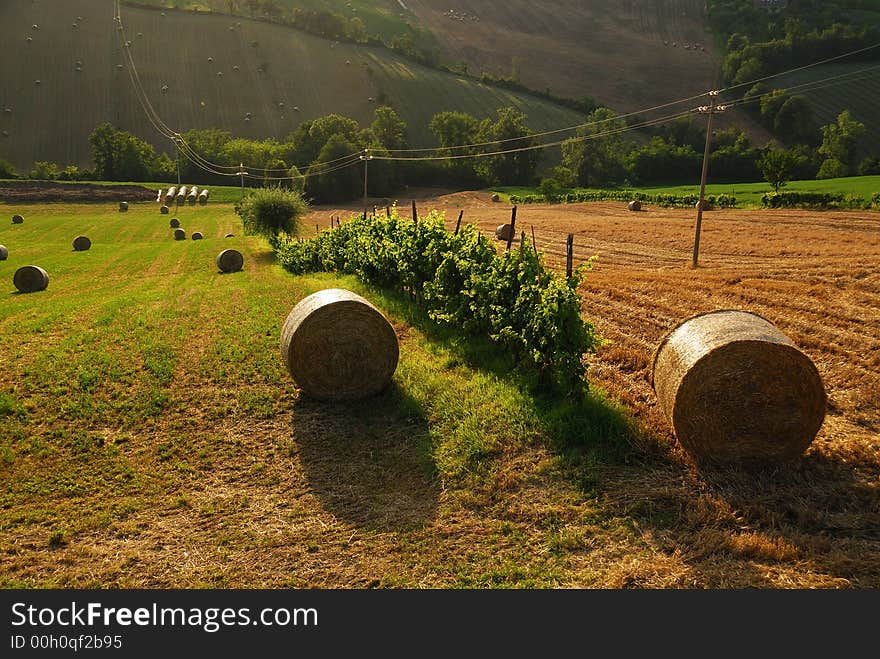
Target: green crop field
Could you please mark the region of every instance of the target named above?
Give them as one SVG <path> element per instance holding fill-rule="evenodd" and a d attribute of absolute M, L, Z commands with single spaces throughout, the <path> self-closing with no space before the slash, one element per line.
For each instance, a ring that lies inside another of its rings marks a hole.
<path fill-rule="evenodd" d="M 790 181 L 781 191 L 811 192 L 850 195 L 870 200 L 873 194 L 880 192 L 880 176 L 862 176 L 820 180 Z M 760 208 L 762 195 L 772 191 L 772 187 L 766 182 L 707 184 L 705 191 L 706 196 L 723 194 L 735 196 L 737 208 Z M 627 189 L 652 195 L 661 194 L 671 194 L 681 196 L 699 194 L 699 184 L 693 185 L 646 187 L 635 187 Z M 535 187 L 505 186 L 492 189 L 509 201 L 510 195 L 541 195 L 540 190 Z"/>
<path fill-rule="evenodd" d="M 582 115 L 527 94 L 515 93 L 414 64 L 380 48 L 330 42 L 286 27 L 217 14 L 150 10 L 123 6 L 122 13 L 140 80 L 154 110 L 174 130 L 221 128 L 250 139 L 284 138 L 303 120 L 333 113 L 347 115 L 368 126 L 380 100 L 392 105 L 409 125 L 412 144 L 422 145 L 434 142 L 426 124 L 433 114 L 446 110 L 466 111 L 479 117 L 494 115 L 496 108 L 511 105 L 526 113 L 530 127 L 538 131 L 582 123 Z M 133 87 L 108 5 L 96 0 L 74 0 L 58 12 L 45 3 L 11 0 L 0 4 L 0 38 L 15 47 L 18 57 L 0 59 L 0 127 L 4 132 L 0 155 L 25 172 L 36 159 L 83 166 L 90 164 L 88 134 L 104 120 L 132 132 L 173 155 L 174 147 L 151 125 Z M 64 122 L 57 121 L 57 109 L 64 108 Z M 82 21 L 71 27 L 79 14 Z"/>

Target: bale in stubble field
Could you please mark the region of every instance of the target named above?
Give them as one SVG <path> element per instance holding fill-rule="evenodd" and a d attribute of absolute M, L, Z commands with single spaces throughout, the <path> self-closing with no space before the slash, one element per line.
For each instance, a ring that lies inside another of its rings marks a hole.
<path fill-rule="evenodd" d="M 122 212 L 126 212 L 128 209 L 128 202 L 122 200 L 119 204 L 119 211 Z"/>
<path fill-rule="evenodd" d="M 185 240 L 186 238 L 186 233 L 184 229 L 180 228 L 175 228 L 174 233 L 174 239 L 178 241 Z"/>
<path fill-rule="evenodd" d="M 17 214 L 14 214 L 12 218 L 12 223 L 15 224 L 23 224 L 24 220 L 22 216 Z"/>
<path fill-rule="evenodd" d="M 17 290 L 23 293 L 30 293 L 44 290 L 48 287 L 49 279 L 48 274 L 43 268 L 33 265 L 29 265 L 18 268 L 14 274 L 13 283 Z"/>
<path fill-rule="evenodd" d="M 686 451 L 699 462 L 734 463 L 764 462 L 771 463 L 794 459 L 809 446 L 823 423 L 826 406 L 826 395 L 820 375 L 811 360 L 771 323 L 757 314 L 735 310 L 719 310 L 692 317 L 677 326 L 660 343 L 654 355 L 652 382 L 662 409 L 671 422 L 675 435 Z"/>
<path fill-rule="evenodd" d="M 337 401 L 359 399 L 377 394 L 389 384 L 397 366 L 399 355 L 399 347 L 395 331 L 386 318 L 368 301 L 354 293 L 343 289 L 327 289 L 308 296 L 298 303 L 289 314 L 283 326 L 281 342 L 283 359 L 290 374 L 306 395 L 320 400 Z"/>
<path fill-rule="evenodd" d="M 178 218 L 172 218 L 169 222 L 170 229 L 171 228 L 179 228 L 180 226 L 180 222 Z"/>
<path fill-rule="evenodd" d="M 169 214 L 170 210 L 168 206 L 167 205 L 163 205 L 162 207 L 161 205 L 160 212 L 162 214 Z"/>
<path fill-rule="evenodd" d="M 497 227 L 495 231 L 496 238 L 499 240 L 509 240 L 512 233 L 512 226 L 508 222 Z"/>
<path fill-rule="evenodd" d="M 200 232 L 194 232 L 192 235 L 192 240 L 196 241 L 197 240 L 202 240 L 204 235 Z"/>
<path fill-rule="evenodd" d="M 628 209 L 631 211 L 636 212 L 641 210 L 641 202 L 638 200 L 633 200 L 628 203 Z"/>
<path fill-rule="evenodd" d="M 74 239 L 73 244 L 73 249 L 76 251 L 85 251 L 89 250 L 91 246 L 91 242 L 89 238 L 85 236 L 79 236 Z"/>
<path fill-rule="evenodd" d="M 243 266 L 243 255 L 238 251 L 234 249 L 225 249 L 216 256 L 216 262 L 217 266 L 221 272 L 228 273 L 240 271 Z"/>
<path fill-rule="evenodd" d="M 7 260 L 8 258 L 8 248 L 4 245 L 0 244 L 0 261 Z"/>
<path fill-rule="evenodd" d="M 200 205 L 206 205 L 208 201 L 209 195 L 209 190 L 206 188 L 200 192 L 198 197 L 198 201 Z"/>

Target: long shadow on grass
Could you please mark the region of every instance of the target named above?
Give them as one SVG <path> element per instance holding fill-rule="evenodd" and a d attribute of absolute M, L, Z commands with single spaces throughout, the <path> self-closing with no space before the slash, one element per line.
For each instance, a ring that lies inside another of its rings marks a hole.
<path fill-rule="evenodd" d="M 327 510 L 343 521 L 365 528 L 384 532 L 409 530 L 429 523 L 436 515 L 440 492 L 431 458 L 428 423 L 419 404 L 393 383 L 383 394 L 362 401 L 343 403 L 325 403 L 300 396 L 293 405 L 293 437 L 304 472 L 318 498 Z"/>

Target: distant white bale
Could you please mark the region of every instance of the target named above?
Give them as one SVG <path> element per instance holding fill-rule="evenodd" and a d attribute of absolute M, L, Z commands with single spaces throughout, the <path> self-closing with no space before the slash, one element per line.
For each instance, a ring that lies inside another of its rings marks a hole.
<path fill-rule="evenodd" d="M 207 188 L 203 189 L 199 195 L 199 199 L 198 200 L 201 205 L 203 205 L 207 204 L 209 196 L 209 191 Z"/>
<path fill-rule="evenodd" d="M 167 190 L 166 195 L 166 199 L 170 198 L 174 198 L 177 192 L 177 190 L 176 186 L 172 186 Z"/>
<path fill-rule="evenodd" d="M 187 193 L 188 189 L 186 185 L 181 185 L 177 193 L 177 197 L 185 197 Z"/>
<path fill-rule="evenodd" d="M 158 191 L 157 200 L 156 198 L 157 203 L 162 201 L 164 197 L 162 188 Z"/>
<path fill-rule="evenodd" d="M 198 189 L 196 186 L 192 186 L 187 198 L 190 205 L 194 205 L 197 201 L 198 197 Z"/>

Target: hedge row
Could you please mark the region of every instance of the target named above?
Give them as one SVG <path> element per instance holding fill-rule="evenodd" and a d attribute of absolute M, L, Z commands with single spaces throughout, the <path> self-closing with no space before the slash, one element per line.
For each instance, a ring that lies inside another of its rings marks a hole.
<path fill-rule="evenodd" d="M 620 201 L 627 201 L 635 200 L 663 207 L 695 207 L 699 199 L 697 194 L 679 195 L 667 194 L 663 193 L 651 194 L 629 190 L 578 190 L 553 196 L 549 201 L 553 203 L 570 203 L 613 200 Z M 725 193 L 717 196 L 711 195 L 705 198 L 713 208 L 733 208 L 736 204 L 736 198 Z M 548 203 L 547 196 L 540 194 L 528 194 L 526 195 L 510 195 L 511 204 Z"/>
<path fill-rule="evenodd" d="M 511 354 L 518 365 L 538 375 L 541 383 L 566 393 L 582 393 L 586 388 L 584 354 L 593 353 L 601 342 L 592 324 L 582 318 L 578 287 L 592 262 L 581 265 L 570 278 L 551 272 L 527 242 L 499 256 L 493 243 L 472 225 L 464 225 L 456 235 L 446 230 L 442 216 L 434 212 L 417 223 L 399 217 L 395 208 L 390 217 L 354 217 L 348 222 L 303 241 L 286 238 L 273 240 L 278 260 L 285 269 L 294 274 L 329 271 L 356 275 L 362 281 L 393 290 L 411 292 L 433 320 L 457 328 L 468 336 L 484 336 Z"/>
<path fill-rule="evenodd" d="M 766 208 L 798 208 L 821 209 L 867 209 L 880 207 L 880 193 L 874 193 L 871 200 L 853 195 L 845 195 L 838 193 L 796 192 L 792 192 L 768 193 L 762 196 L 762 206 Z"/>

